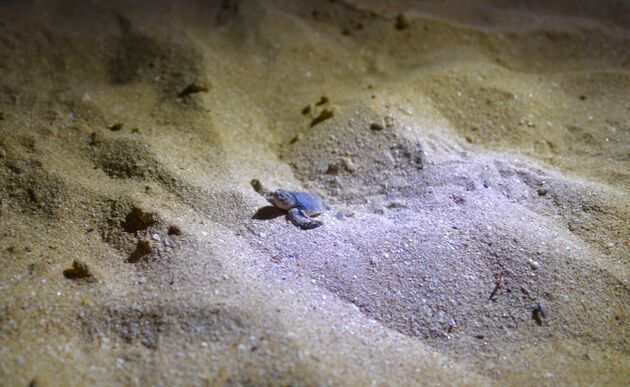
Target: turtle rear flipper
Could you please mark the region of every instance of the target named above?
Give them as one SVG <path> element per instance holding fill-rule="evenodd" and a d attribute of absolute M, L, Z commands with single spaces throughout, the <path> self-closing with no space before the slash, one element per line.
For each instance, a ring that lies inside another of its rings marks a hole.
<path fill-rule="evenodd" d="M 322 225 L 322 222 L 314 220 L 307 216 L 303 210 L 298 208 L 293 208 L 289 210 L 288 217 L 293 224 L 301 229 L 306 230 L 313 229 L 318 227 Z"/>

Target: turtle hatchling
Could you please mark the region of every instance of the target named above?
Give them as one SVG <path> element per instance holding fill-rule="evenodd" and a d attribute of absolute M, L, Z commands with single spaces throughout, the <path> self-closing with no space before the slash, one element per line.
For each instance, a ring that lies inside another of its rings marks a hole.
<path fill-rule="evenodd" d="M 280 209 L 288 211 L 288 219 L 296 226 L 304 230 L 314 229 L 322 225 L 321 221 L 311 218 L 319 215 L 330 208 L 319 195 L 303 192 L 296 192 L 279 189 L 272 193 L 264 189 L 258 180 L 253 180 L 252 185 L 256 190 L 260 194 L 271 204 Z"/>

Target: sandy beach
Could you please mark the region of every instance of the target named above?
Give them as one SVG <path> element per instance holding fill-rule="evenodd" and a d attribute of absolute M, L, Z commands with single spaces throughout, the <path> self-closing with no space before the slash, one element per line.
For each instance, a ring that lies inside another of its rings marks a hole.
<path fill-rule="evenodd" d="M 77 1 L 0 1 L 0 384 L 5 386 L 208 385 L 627 385 L 630 378 L 630 4 L 626 1 L 339 1 Z M 323 226 L 301 231 L 253 189 L 254 178 L 267 187 L 320 194 L 332 208 L 318 217 Z"/>

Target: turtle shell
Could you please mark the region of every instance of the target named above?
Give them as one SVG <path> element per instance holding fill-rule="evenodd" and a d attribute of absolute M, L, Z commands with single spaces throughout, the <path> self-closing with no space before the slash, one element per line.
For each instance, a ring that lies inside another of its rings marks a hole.
<path fill-rule="evenodd" d="M 318 195 L 302 192 L 291 192 L 296 200 L 296 207 L 303 210 L 307 215 L 317 215 L 329 208 L 328 207 L 322 198 Z"/>

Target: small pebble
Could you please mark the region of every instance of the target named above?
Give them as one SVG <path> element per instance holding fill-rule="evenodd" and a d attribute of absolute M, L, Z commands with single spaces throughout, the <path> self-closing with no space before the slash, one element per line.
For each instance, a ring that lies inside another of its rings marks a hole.
<path fill-rule="evenodd" d="M 293 137 L 289 142 L 291 144 L 293 144 L 297 142 L 302 139 L 302 134 L 299 133 L 294 136 Z"/>
<path fill-rule="evenodd" d="M 170 239 L 167 237 L 165 237 L 163 242 L 165 246 L 170 247 L 172 247 L 172 243 Z"/>
<path fill-rule="evenodd" d="M 329 165 L 326 173 L 335 175 L 339 174 L 342 170 L 344 171 L 351 172 L 351 173 L 355 171 L 355 166 L 351 159 L 346 157 L 341 157 L 339 160 L 330 164 Z"/>
<path fill-rule="evenodd" d="M 330 174 L 335 175 L 339 173 L 341 165 L 337 162 L 336 162 L 329 164 L 329 165 L 326 171 L 326 174 Z"/>
<path fill-rule="evenodd" d="M 543 325 L 544 321 L 546 317 L 545 309 L 543 307 L 540 302 L 536 302 L 532 309 L 532 317 L 539 326 Z"/>
<path fill-rule="evenodd" d="M 354 172 L 355 170 L 355 166 L 352 160 L 353 159 L 351 159 L 347 157 L 342 157 L 340 160 L 345 170 L 349 172 Z"/>
<path fill-rule="evenodd" d="M 73 279 L 93 279 L 93 275 L 90 270 L 88 266 L 83 262 L 79 260 L 75 259 L 72 264 L 72 267 L 63 271 L 64 278 Z"/>
<path fill-rule="evenodd" d="M 209 91 L 209 87 L 207 85 L 201 84 L 191 83 L 193 84 L 190 84 L 185 88 L 178 94 L 178 97 L 182 98 L 192 94 L 203 92 L 205 93 Z"/>
<path fill-rule="evenodd" d="M 322 96 L 319 101 L 314 105 L 317 106 L 321 106 L 328 103 L 329 102 L 329 98 L 325 96 Z"/>
<path fill-rule="evenodd" d="M 372 212 L 376 214 L 383 215 L 385 212 L 384 208 L 380 206 L 375 206 L 372 210 Z"/>
<path fill-rule="evenodd" d="M 168 229 L 168 235 L 173 235 L 177 236 L 182 235 L 182 233 L 181 229 L 177 226 L 171 225 Z"/>
<path fill-rule="evenodd" d="M 395 28 L 398 30 L 404 30 L 410 27 L 410 22 L 407 16 L 403 14 L 399 14 L 396 18 L 395 24 Z"/>
<path fill-rule="evenodd" d="M 157 234 L 153 234 L 152 237 L 152 239 L 156 241 L 160 241 L 161 239 L 159 235 L 160 234 L 155 233 Z"/>
<path fill-rule="evenodd" d="M 116 124 L 109 125 L 108 128 L 109 129 L 112 131 L 118 131 L 122 129 L 123 128 L 123 124 L 121 123 L 114 123 Z"/>
<path fill-rule="evenodd" d="M 529 259 L 528 262 L 529 265 L 532 270 L 537 270 L 541 268 L 541 264 L 538 262 L 531 259 Z"/>
<path fill-rule="evenodd" d="M 324 121 L 333 117 L 335 113 L 331 110 L 327 109 L 323 109 L 318 116 L 314 118 L 311 122 L 310 127 L 313 127 Z"/>
<path fill-rule="evenodd" d="M 383 125 L 375 122 L 370 125 L 370 129 L 374 131 L 380 131 L 384 129 Z"/>
<path fill-rule="evenodd" d="M 543 196 L 547 194 L 548 193 L 548 189 L 544 187 L 541 187 L 537 189 L 537 192 L 539 196 Z"/>

